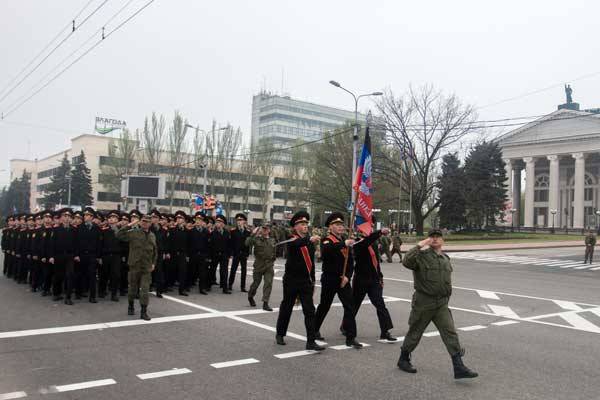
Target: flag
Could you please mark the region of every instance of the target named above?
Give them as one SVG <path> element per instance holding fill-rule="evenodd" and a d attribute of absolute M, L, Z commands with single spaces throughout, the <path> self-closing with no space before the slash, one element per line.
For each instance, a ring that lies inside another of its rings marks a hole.
<path fill-rule="evenodd" d="M 220 201 L 217 201 L 215 207 L 215 214 L 218 215 L 222 215 L 224 214 L 224 210 Z"/>
<path fill-rule="evenodd" d="M 371 144 L 368 125 L 366 129 L 365 139 L 354 181 L 354 185 L 353 189 L 356 191 L 355 218 L 355 229 L 366 235 L 370 235 L 373 229 L 372 216 L 373 202 L 372 167 Z"/>

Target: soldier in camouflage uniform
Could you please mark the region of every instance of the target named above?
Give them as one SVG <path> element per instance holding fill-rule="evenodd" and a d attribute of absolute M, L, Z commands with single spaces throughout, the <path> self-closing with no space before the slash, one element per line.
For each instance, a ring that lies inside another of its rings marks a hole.
<path fill-rule="evenodd" d="M 441 230 L 435 229 L 430 231 L 427 239 L 423 240 L 405 254 L 403 265 L 413 271 L 413 276 L 415 292 L 413 295 L 411 312 L 409 318 L 409 330 L 405 337 L 401 350 L 400 358 L 397 365 L 402 370 L 409 373 L 417 373 L 410 361 L 410 354 L 417 346 L 426 328 L 431 322 L 435 324 L 445 345 L 452 358 L 455 379 L 468 378 L 474 378 L 479 375 L 465 366 L 461 360 L 465 350 L 461 348 L 452 316 L 448 304 L 452 289 L 451 280 L 452 267 L 448 256 L 442 252 L 443 240 Z"/>
<path fill-rule="evenodd" d="M 254 299 L 259 285 L 264 276 L 263 296 L 262 297 L 264 311 L 273 311 L 269 304 L 273 281 L 274 273 L 274 263 L 276 259 L 276 240 L 270 236 L 270 231 L 271 227 L 269 223 L 266 223 L 261 226 L 254 229 L 252 235 L 245 240 L 245 246 L 254 248 L 254 252 L 255 260 L 253 266 L 253 280 L 248 293 L 248 300 L 252 308 L 256 306 Z"/>
<path fill-rule="evenodd" d="M 596 243 L 596 235 L 592 232 L 594 231 L 589 231 L 585 238 L 585 257 L 584 264 L 587 263 L 587 262 L 589 258 L 589 263 L 592 264 L 592 261 L 594 250 Z"/>
<path fill-rule="evenodd" d="M 383 254 L 385 254 L 387 259 L 387 262 L 390 263 L 392 262 L 392 254 L 390 250 L 391 243 L 391 239 L 388 232 L 388 234 L 384 234 L 380 237 L 379 241 L 380 245 L 380 257 L 383 257 Z"/>
<path fill-rule="evenodd" d="M 157 258 L 157 245 L 155 236 L 150 229 L 151 223 L 151 217 L 145 214 L 141 219 L 133 221 L 118 231 L 116 235 L 118 239 L 129 243 L 128 267 L 129 265 L 128 280 L 129 287 L 128 296 L 129 305 L 128 310 L 128 315 L 134 315 L 134 299 L 139 290 L 139 296 L 141 308 L 140 318 L 147 321 L 151 319 L 147 313 L 147 309 L 149 301 L 149 289 L 151 281 L 151 274 L 155 267 Z"/>

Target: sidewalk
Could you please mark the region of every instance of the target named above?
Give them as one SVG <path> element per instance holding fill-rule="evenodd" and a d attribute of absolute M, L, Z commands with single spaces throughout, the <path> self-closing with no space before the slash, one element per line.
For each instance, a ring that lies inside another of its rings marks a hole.
<path fill-rule="evenodd" d="M 584 247 L 583 243 L 579 241 L 546 241 L 548 242 L 518 243 L 506 243 L 484 244 L 473 244 L 469 245 L 453 244 L 445 244 L 443 248 L 445 252 L 481 251 L 482 250 L 500 250 L 523 249 L 549 248 L 568 247 Z"/>

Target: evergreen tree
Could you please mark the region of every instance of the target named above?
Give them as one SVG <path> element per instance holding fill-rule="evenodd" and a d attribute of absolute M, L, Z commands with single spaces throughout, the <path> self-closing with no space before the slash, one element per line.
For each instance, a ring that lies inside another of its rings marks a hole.
<path fill-rule="evenodd" d="M 30 213 L 30 173 L 24 170 L 21 178 L 17 178 L 12 181 L 8 188 L 4 187 L 0 195 L 0 211 L 3 217 L 13 214 L 16 212 L 20 213 L 23 212 Z"/>
<path fill-rule="evenodd" d="M 464 170 L 460 165 L 460 161 L 456 154 L 448 154 L 443 157 L 442 174 L 438 180 L 440 206 L 438 213 L 440 220 L 440 226 L 453 229 L 463 227 L 466 221 L 465 217 L 466 205 L 464 190 L 465 175 Z"/>
<path fill-rule="evenodd" d="M 478 227 L 495 225 L 496 216 L 500 216 L 507 200 L 506 192 L 507 190 L 505 182 L 506 178 L 505 165 L 498 143 L 485 141 L 476 145 L 470 152 L 465 161 L 466 200 L 468 221 Z"/>
<path fill-rule="evenodd" d="M 44 203 L 47 208 L 52 208 L 56 205 L 61 204 L 66 205 L 68 202 L 69 190 L 68 192 L 69 185 L 68 181 L 71 173 L 71 166 L 66 153 L 65 153 L 60 165 L 56 170 L 54 174 L 50 179 L 50 182 L 45 191 Z"/>
<path fill-rule="evenodd" d="M 79 205 L 83 207 L 93 205 L 92 188 L 92 183 L 90 174 L 90 170 L 87 166 L 85 155 L 82 149 L 79 158 L 78 163 L 73 164 L 71 188 L 71 204 L 75 205 Z"/>

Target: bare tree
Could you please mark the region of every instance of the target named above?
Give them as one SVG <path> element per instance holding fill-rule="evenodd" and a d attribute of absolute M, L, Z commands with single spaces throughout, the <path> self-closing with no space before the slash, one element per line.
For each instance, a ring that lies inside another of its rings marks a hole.
<path fill-rule="evenodd" d="M 302 139 L 297 139 L 293 148 L 288 151 L 289 159 L 283 168 L 283 182 L 282 187 L 285 193 L 284 202 L 284 208 L 285 210 L 291 202 L 293 208 L 299 208 L 303 206 L 308 199 L 308 190 L 307 186 L 306 173 L 308 153 Z"/>
<path fill-rule="evenodd" d="M 104 175 L 102 183 L 112 191 L 120 193 L 121 189 L 121 181 L 127 176 L 135 173 L 135 160 L 136 152 L 139 147 L 139 135 L 133 134 L 126 128 L 121 131 L 118 137 L 110 140 L 108 146 L 108 159 L 101 168 L 102 174 Z M 126 209 L 128 199 L 124 198 L 121 205 Z"/>
<path fill-rule="evenodd" d="M 167 147 L 169 171 L 168 177 L 169 179 L 169 207 L 172 212 L 174 197 L 174 193 L 178 183 L 184 183 L 182 179 L 183 173 L 185 170 L 187 158 L 186 149 L 187 123 L 178 111 L 176 111 L 167 137 Z"/>
<path fill-rule="evenodd" d="M 161 160 L 161 156 L 165 148 L 165 121 L 164 116 L 157 117 L 156 113 L 153 111 L 150 122 L 146 116 L 141 138 L 143 151 L 142 156 L 145 163 L 145 172 L 155 175 L 159 173 L 159 167 Z"/>
<path fill-rule="evenodd" d="M 232 177 L 234 164 L 234 158 L 237 154 L 241 144 L 242 136 L 240 128 L 234 129 L 231 125 L 227 125 L 226 129 L 219 131 L 217 136 L 218 138 L 218 145 L 220 149 L 218 153 L 220 158 L 219 163 L 222 185 L 224 189 L 224 203 L 226 212 L 231 212 L 231 198 L 234 196 L 231 190 L 234 186 Z"/>
<path fill-rule="evenodd" d="M 439 206 L 439 199 L 427 203 L 435 197 L 436 181 L 431 178 L 437 176 L 436 164 L 445 153 L 472 131 L 476 115 L 474 108 L 468 105 L 463 105 L 455 95 L 446 96 L 431 86 L 425 86 L 416 90 L 411 87 L 407 93 L 397 97 L 390 91 L 381 100 L 378 105 L 382 127 L 386 132 L 387 143 L 393 147 L 393 151 L 389 152 L 384 167 L 381 171 L 387 179 L 399 186 L 410 197 L 417 233 L 422 235 L 424 220 Z"/>
<path fill-rule="evenodd" d="M 249 199 L 252 187 L 253 177 L 255 172 L 255 157 L 250 153 L 243 155 L 241 161 L 240 160 L 241 165 L 240 170 L 244 177 L 244 184 L 242 198 L 243 204 L 244 202 L 243 208 L 244 210 L 248 209 L 249 205 Z"/>
<path fill-rule="evenodd" d="M 252 152 L 253 161 L 259 176 L 260 174 L 258 185 L 262 198 L 261 197 L 262 211 L 262 221 L 267 219 L 268 205 L 270 198 L 270 189 L 273 182 L 273 175 L 277 150 L 272 141 L 268 140 L 267 141 L 263 141 L 259 147 L 253 147 Z"/>

